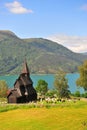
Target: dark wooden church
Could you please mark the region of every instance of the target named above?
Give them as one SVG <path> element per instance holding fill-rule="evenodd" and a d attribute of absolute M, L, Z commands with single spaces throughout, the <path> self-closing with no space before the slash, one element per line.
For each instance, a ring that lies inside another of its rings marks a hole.
<path fill-rule="evenodd" d="M 29 69 L 28 68 L 26 60 L 24 63 L 23 69 L 20 75 L 17 80 L 16 80 L 14 84 L 14 88 L 10 90 L 9 91 L 8 96 L 7 94 L 8 103 L 27 103 L 32 101 L 36 101 L 37 99 L 37 95 L 36 91 L 33 86 L 33 83 L 30 77 Z"/>

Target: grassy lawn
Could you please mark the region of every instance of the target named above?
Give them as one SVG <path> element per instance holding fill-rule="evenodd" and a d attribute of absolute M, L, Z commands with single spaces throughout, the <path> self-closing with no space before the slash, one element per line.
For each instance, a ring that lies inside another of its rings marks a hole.
<path fill-rule="evenodd" d="M 17 108 L 13 110 L 9 110 L 6 112 L 1 112 L 0 115 L 0 130 L 87 130 L 87 102 L 79 101 L 75 102 L 77 103 L 70 103 L 72 102 L 65 103 L 61 103 L 59 104 L 55 107 L 47 107 L 47 106 L 36 108 L 20 107 L 15 107 Z M 8 107 L 8 106 L 4 105 L 3 108 Z M 2 108 L 2 106 L 0 106 L 1 110 Z"/>

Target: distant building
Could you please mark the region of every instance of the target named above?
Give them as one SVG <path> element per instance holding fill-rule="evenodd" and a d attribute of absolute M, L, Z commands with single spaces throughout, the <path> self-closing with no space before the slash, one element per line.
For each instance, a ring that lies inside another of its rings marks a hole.
<path fill-rule="evenodd" d="M 37 99 L 37 95 L 36 91 L 33 86 L 33 83 L 30 77 L 30 74 L 27 64 L 26 60 L 24 63 L 23 69 L 19 77 L 15 82 L 14 84 L 14 88 L 10 90 L 7 96 L 8 102 L 9 103 L 27 103 L 32 101 L 36 101 Z"/>

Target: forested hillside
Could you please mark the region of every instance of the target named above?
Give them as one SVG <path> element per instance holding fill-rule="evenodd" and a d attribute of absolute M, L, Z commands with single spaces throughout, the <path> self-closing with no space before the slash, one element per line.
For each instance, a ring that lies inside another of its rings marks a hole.
<path fill-rule="evenodd" d="M 37 38 L 21 39 L 14 34 L 13 32 L 9 31 L 0 31 L 0 74 L 17 74 L 21 72 L 21 70 L 22 64 L 26 57 L 28 64 L 28 65 L 30 69 L 31 73 L 55 73 L 60 69 L 61 69 L 67 72 L 73 72 L 77 71 L 77 66 L 81 64 L 86 58 L 87 60 L 87 55 L 85 55 L 74 53 L 68 49 L 63 46 L 59 44 L 46 39 L 41 38 Z"/>

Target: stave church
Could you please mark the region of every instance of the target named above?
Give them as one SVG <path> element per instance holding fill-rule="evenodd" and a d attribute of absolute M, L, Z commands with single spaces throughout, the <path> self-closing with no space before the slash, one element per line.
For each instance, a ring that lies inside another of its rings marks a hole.
<path fill-rule="evenodd" d="M 9 91 L 7 97 L 8 103 L 26 103 L 34 101 L 38 100 L 37 99 L 37 95 L 36 91 L 33 86 L 33 83 L 30 77 L 30 74 L 28 66 L 26 61 L 25 59 L 22 71 L 18 78 L 15 82 L 14 84 L 14 88 L 10 90 Z"/>

